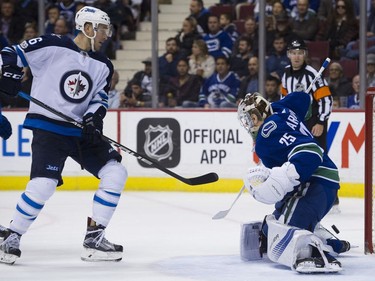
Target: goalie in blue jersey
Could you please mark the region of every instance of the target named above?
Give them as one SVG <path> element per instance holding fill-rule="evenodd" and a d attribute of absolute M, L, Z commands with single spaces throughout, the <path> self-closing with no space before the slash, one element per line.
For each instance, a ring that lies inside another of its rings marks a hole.
<path fill-rule="evenodd" d="M 87 220 L 87 229 L 83 244 L 82 259 L 86 261 L 119 261 L 122 257 L 123 247 L 108 241 L 105 237 L 105 231 L 116 209 L 127 178 L 127 170 L 121 163 L 121 155 L 106 141 L 102 139 L 103 122 L 108 106 L 108 93 L 113 72 L 113 66 L 110 60 L 99 51 L 104 42 L 111 37 L 112 29 L 108 15 L 97 8 L 86 6 L 76 13 L 75 22 L 78 33 L 74 40 L 68 37 L 53 34 L 42 36 L 25 41 L 20 44 L 4 48 L 1 52 L 1 61 L 2 73 L 0 81 L 0 93 L 15 97 L 21 89 L 22 67 L 29 67 L 34 77 L 31 92 L 32 97 L 83 125 L 82 129 L 35 103 L 31 102 L 23 127 L 33 131 L 32 148 L 32 164 L 29 183 L 19 199 L 12 219 L 8 228 L 0 227 L 0 262 L 12 264 L 21 256 L 20 243 L 22 235 L 26 233 L 58 186 L 63 184 L 62 174 L 66 158 L 70 157 L 95 177 L 101 180 L 93 198 L 92 212 Z M 3 135 L 7 137 L 7 129 Z"/>
<path fill-rule="evenodd" d="M 330 232 L 320 226 L 320 222 L 332 207 L 339 188 L 339 176 L 337 167 L 319 145 L 306 127 L 303 121 L 311 102 L 309 95 L 303 92 L 295 92 L 288 95 L 283 99 L 271 104 L 257 93 L 253 94 L 247 94 L 244 99 L 240 101 L 238 108 L 238 116 L 241 124 L 252 137 L 255 143 L 255 152 L 261 160 L 261 165 L 250 169 L 244 179 L 245 186 L 256 200 L 266 204 L 275 204 L 275 209 L 272 215 L 267 215 L 261 227 L 260 235 L 247 234 L 254 239 L 261 238 L 260 255 L 265 252 L 271 260 L 288 266 L 301 273 L 332 272 L 337 272 L 341 270 L 341 263 L 334 257 L 339 253 L 346 252 L 351 248 L 349 243 L 331 236 Z M 248 257 L 249 260 L 259 258 L 259 252 Z"/>

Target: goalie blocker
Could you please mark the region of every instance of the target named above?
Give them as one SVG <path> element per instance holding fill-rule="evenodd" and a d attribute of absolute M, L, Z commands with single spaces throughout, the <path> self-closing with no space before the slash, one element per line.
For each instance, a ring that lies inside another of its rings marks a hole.
<path fill-rule="evenodd" d="M 286 225 L 276 220 L 272 214 L 266 217 L 268 229 L 267 238 L 267 255 L 270 260 L 289 267 L 294 270 L 300 273 L 335 273 L 342 270 L 341 263 L 328 253 L 331 249 L 324 244 L 320 238 L 313 233 L 309 231 Z M 263 253 L 262 249 L 265 245 L 261 238 L 262 223 L 258 221 L 247 223 L 242 225 L 240 246 L 241 252 L 241 259 L 245 261 L 252 261 L 262 259 Z"/>

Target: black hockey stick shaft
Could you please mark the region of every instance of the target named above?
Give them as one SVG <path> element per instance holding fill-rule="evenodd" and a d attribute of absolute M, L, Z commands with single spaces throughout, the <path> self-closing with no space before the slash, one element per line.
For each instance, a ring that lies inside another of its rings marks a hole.
<path fill-rule="evenodd" d="M 140 160 L 148 165 L 158 169 L 171 176 L 189 185 L 197 185 L 210 183 L 214 182 L 218 180 L 218 175 L 215 173 L 210 173 L 202 175 L 197 177 L 191 178 L 186 178 L 179 175 L 166 168 L 154 160 L 145 155 L 142 155 L 119 143 L 104 135 L 101 137 L 116 147 L 133 156 Z M 23 98 L 30 101 L 51 112 L 65 120 L 71 123 L 77 127 L 82 129 L 84 125 L 72 118 L 57 110 L 51 107 L 37 99 L 23 92 L 19 92 L 18 95 Z"/>

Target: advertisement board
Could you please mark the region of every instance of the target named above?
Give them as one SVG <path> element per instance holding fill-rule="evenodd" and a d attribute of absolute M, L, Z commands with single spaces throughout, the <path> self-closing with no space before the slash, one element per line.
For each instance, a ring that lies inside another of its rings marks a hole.
<path fill-rule="evenodd" d="M 256 165 L 258 160 L 252 149 L 253 144 L 251 138 L 238 123 L 236 110 L 151 110 L 129 111 L 116 110 L 108 112 L 105 118 L 104 134 L 112 139 L 137 152 L 148 156 L 174 172 L 185 177 L 193 177 L 215 171 L 221 179 L 214 185 L 222 190 L 233 190 L 225 187 L 234 182 L 237 190 L 243 176 L 249 167 Z M 333 112 L 329 121 L 327 144 L 328 153 L 339 168 L 342 186 L 349 185 L 355 189 L 362 189 L 364 179 L 364 111 L 354 112 Z M 31 163 L 31 148 L 32 132 L 21 127 L 26 111 L 3 111 L 13 125 L 13 135 L 9 140 L 0 142 L 0 189 L 6 189 L 6 180 L 19 177 L 28 177 Z M 163 186 L 174 186 L 179 184 L 163 172 L 148 165 L 133 156 L 121 151 L 123 158 L 123 163 L 127 168 L 129 173 L 128 188 L 147 187 L 151 190 L 163 190 Z M 82 178 L 86 180 L 90 178 L 88 173 L 82 170 L 78 164 L 69 159 L 64 168 L 63 177 Z"/>

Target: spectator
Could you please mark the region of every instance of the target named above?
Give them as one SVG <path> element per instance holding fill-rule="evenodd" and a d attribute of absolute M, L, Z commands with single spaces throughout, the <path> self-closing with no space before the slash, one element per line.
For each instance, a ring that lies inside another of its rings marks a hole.
<path fill-rule="evenodd" d="M 3 0 L 0 5 L 1 9 L 0 20 L 0 29 L 3 35 L 7 41 L 10 45 L 18 44 L 22 37 L 24 32 L 25 22 L 23 18 L 16 16 L 15 12 L 15 8 L 14 1 L 10 0 Z"/>
<path fill-rule="evenodd" d="M 228 59 L 224 56 L 216 58 L 216 72 L 204 82 L 199 95 L 199 106 L 206 108 L 236 108 L 236 103 L 240 81 L 238 77 L 234 72 L 230 71 L 230 63 Z"/>
<path fill-rule="evenodd" d="M 57 5 L 51 5 L 47 7 L 47 19 L 45 23 L 45 34 L 49 34 L 54 33 L 54 29 L 56 21 L 57 21 L 60 16 L 60 11 Z"/>
<path fill-rule="evenodd" d="M 74 37 L 71 32 L 71 26 L 69 26 L 69 23 L 64 16 L 60 16 L 55 23 L 54 30 L 54 34 L 71 37 L 69 38 L 74 39 Z"/>
<path fill-rule="evenodd" d="M 132 2 L 128 0 L 116 0 L 113 4 L 107 3 L 102 4 L 105 6 L 109 16 L 111 17 L 111 23 L 113 20 L 113 23 L 117 32 L 116 41 L 123 40 L 131 40 L 135 39 L 135 32 L 137 29 L 139 12 L 137 11 L 138 7 L 140 9 L 139 5 L 132 6 Z M 108 1 L 106 0 L 98 0 L 101 1 Z"/>
<path fill-rule="evenodd" d="M 234 43 L 239 36 L 236 25 L 232 22 L 232 17 L 230 14 L 224 13 L 225 14 L 221 14 L 219 18 L 220 28 L 228 34 L 231 38 L 233 42 Z"/>
<path fill-rule="evenodd" d="M 282 2 L 285 8 L 290 16 L 293 17 L 298 13 L 298 0 L 283 0 L 283 2 Z M 309 3 L 309 10 L 313 13 L 317 13 L 317 12 L 319 8 L 319 4 L 320 0 L 310 0 Z"/>
<path fill-rule="evenodd" d="M 171 77 L 176 77 L 177 75 L 177 62 L 181 57 L 181 55 L 179 49 L 178 42 L 176 38 L 171 37 L 166 40 L 166 45 L 165 47 L 166 51 L 163 55 L 159 57 L 159 68 L 160 88 L 160 92 L 166 91 L 164 89 L 168 82 Z"/>
<path fill-rule="evenodd" d="M 114 70 L 111 80 L 110 88 L 108 94 L 108 108 L 111 109 L 119 108 L 120 106 L 120 93 L 116 88 L 117 83 L 118 85 L 119 79 L 119 72 L 116 70 Z"/>
<path fill-rule="evenodd" d="M 226 32 L 221 30 L 220 27 L 219 18 L 214 15 L 210 15 L 208 21 L 209 29 L 209 33 L 204 36 L 203 38 L 206 43 L 208 50 L 209 54 L 213 56 L 215 59 L 219 57 L 224 56 L 230 58 L 232 53 L 233 43 L 231 38 Z"/>
<path fill-rule="evenodd" d="M 190 56 L 192 51 L 192 47 L 194 40 L 200 39 L 202 38 L 200 34 L 197 30 L 197 23 L 195 18 L 191 17 L 187 17 L 183 22 L 181 31 L 177 34 L 176 39 L 178 40 L 178 44 L 180 47 L 181 57 L 185 57 L 185 58 Z"/>
<path fill-rule="evenodd" d="M 348 97 L 347 103 L 347 107 L 350 109 L 359 109 L 360 107 L 360 99 L 359 95 L 360 85 L 360 79 L 359 75 L 355 75 L 352 79 L 352 92 Z"/>
<path fill-rule="evenodd" d="M 375 54 L 368 54 L 367 57 L 367 68 L 366 66 L 367 74 L 367 88 L 370 87 L 375 87 Z"/>
<path fill-rule="evenodd" d="M 367 47 L 366 52 L 369 53 L 375 53 L 375 1 L 371 1 L 370 14 L 367 21 L 367 30 L 366 35 Z M 358 59 L 359 57 L 359 38 L 358 40 L 349 42 L 341 53 L 341 57 L 344 57 L 352 59 Z"/>
<path fill-rule="evenodd" d="M 254 18 L 249 18 L 245 20 L 244 27 L 244 32 L 240 34 L 242 35 L 240 36 L 244 36 L 248 37 L 252 45 L 254 55 L 258 53 L 258 27 L 256 22 Z M 237 39 L 234 44 L 233 50 L 234 49 L 235 51 L 238 47 L 238 39 Z"/>
<path fill-rule="evenodd" d="M 234 71 L 239 77 L 241 79 L 246 76 L 249 75 L 248 67 L 248 62 L 250 58 L 254 56 L 251 43 L 248 37 L 244 36 L 241 36 L 238 41 L 238 45 L 236 53 L 237 54 L 233 56 L 231 60 L 231 71 Z"/>
<path fill-rule="evenodd" d="M 289 63 L 289 59 L 287 56 L 286 52 L 286 48 L 287 44 L 284 37 L 279 35 L 280 34 L 276 34 L 273 40 L 273 51 L 266 59 L 266 73 L 279 78 L 280 80 L 285 70 L 285 68 Z"/>
<path fill-rule="evenodd" d="M 264 97 L 270 102 L 274 102 L 280 100 L 281 98 L 280 88 L 281 82 L 278 78 L 271 75 L 268 75 L 265 82 L 265 93 Z"/>
<path fill-rule="evenodd" d="M 209 10 L 204 7 L 204 3 L 203 0 L 191 0 L 190 5 L 190 16 L 194 17 L 196 20 L 198 24 L 197 29 L 199 33 L 203 36 L 209 32 L 208 25 L 208 18 L 210 14 Z"/>
<path fill-rule="evenodd" d="M 152 107 L 152 98 L 151 94 L 144 92 L 141 81 L 137 80 L 133 80 L 129 82 L 131 86 L 131 93 L 129 94 L 121 94 L 120 97 L 120 107 L 124 108 L 137 108 L 148 107 Z"/>
<path fill-rule="evenodd" d="M 131 80 L 132 81 L 141 81 L 141 88 L 142 86 L 144 92 L 150 95 L 152 94 L 152 59 L 153 58 L 149 57 L 142 61 L 144 65 L 144 70 L 139 71 L 135 73 Z M 131 87 L 131 83 L 128 83 L 125 89 L 124 88 L 125 95 L 130 95 L 132 91 Z"/>
<path fill-rule="evenodd" d="M 21 43 L 26 40 L 33 39 L 31 38 L 36 38 L 38 35 L 38 31 L 36 25 L 32 23 L 26 23 L 25 26 L 25 28 L 23 36 L 19 43 Z"/>
<path fill-rule="evenodd" d="M 192 55 L 190 56 L 189 63 L 189 74 L 194 74 L 206 79 L 212 75 L 214 73 L 215 69 L 215 59 L 210 55 L 209 55 L 207 47 L 205 41 L 201 39 L 193 41 L 192 51 Z"/>
<path fill-rule="evenodd" d="M 346 108 L 347 106 L 347 100 L 349 95 L 351 94 L 352 90 L 351 84 L 344 75 L 342 66 L 341 66 L 339 62 L 334 62 L 329 65 L 329 75 L 327 79 L 328 85 L 331 92 L 332 96 L 338 96 L 340 100 L 340 106 Z"/>
<path fill-rule="evenodd" d="M 58 7 L 60 11 L 60 16 L 63 16 L 66 20 L 67 21 L 69 26 L 71 27 L 74 26 L 74 19 L 76 11 L 76 2 L 73 0 L 58 0 Z"/>
<path fill-rule="evenodd" d="M 259 90 L 259 78 L 258 80 L 259 66 L 258 57 L 254 56 L 249 59 L 248 63 L 249 75 L 242 79 L 238 95 L 238 100 L 243 99 L 247 93 L 251 93 L 258 92 Z"/>
<path fill-rule="evenodd" d="M 328 22 L 327 29 L 328 30 L 327 35 L 325 39 L 330 41 L 330 57 L 337 60 L 340 59 L 340 55 L 342 51 L 350 41 L 353 41 L 357 39 L 359 35 L 359 25 L 358 21 L 355 17 L 353 6 L 351 0 L 336 0 L 336 7 L 331 20 Z"/>
<path fill-rule="evenodd" d="M 275 17 L 276 19 L 276 28 L 272 38 L 274 38 L 277 34 L 282 37 L 284 37 L 286 42 L 291 42 L 293 39 L 298 37 L 296 33 L 292 30 L 291 21 L 288 15 L 286 14 L 282 14 L 280 15 Z M 269 34 L 268 38 L 270 38 L 273 34 Z M 269 41 L 273 42 L 273 39 L 269 40 Z"/>
<path fill-rule="evenodd" d="M 272 14 L 275 18 L 281 15 L 287 14 L 287 13 L 284 6 L 281 1 L 276 1 L 273 3 L 272 10 Z"/>
<path fill-rule="evenodd" d="M 161 98 L 159 106 L 162 107 L 166 106 L 169 107 L 174 107 L 178 106 L 187 107 L 197 107 L 199 93 L 202 83 L 203 79 L 197 75 L 188 74 L 189 66 L 188 62 L 184 57 L 177 62 L 177 68 L 178 76 L 170 78 L 168 85 L 164 93 L 161 93 Z"/>
<path fill-rule="evenodd" d="M 297 10 L 295 15 L 292 19 L 292 23 L 291 24 L 293 32 L 300 38 L 304 40 L 314 40 L 318 30 L 318 19 L 315 12 L 309 10 L 309 0 L 297 0 Z"/>
<path fill-rule="evenodd" d="M 141 4 L 141 9 L 140 20 L 141 22 L 146 21 L 151 21 L 151 0 L 143 0 Z"/>

